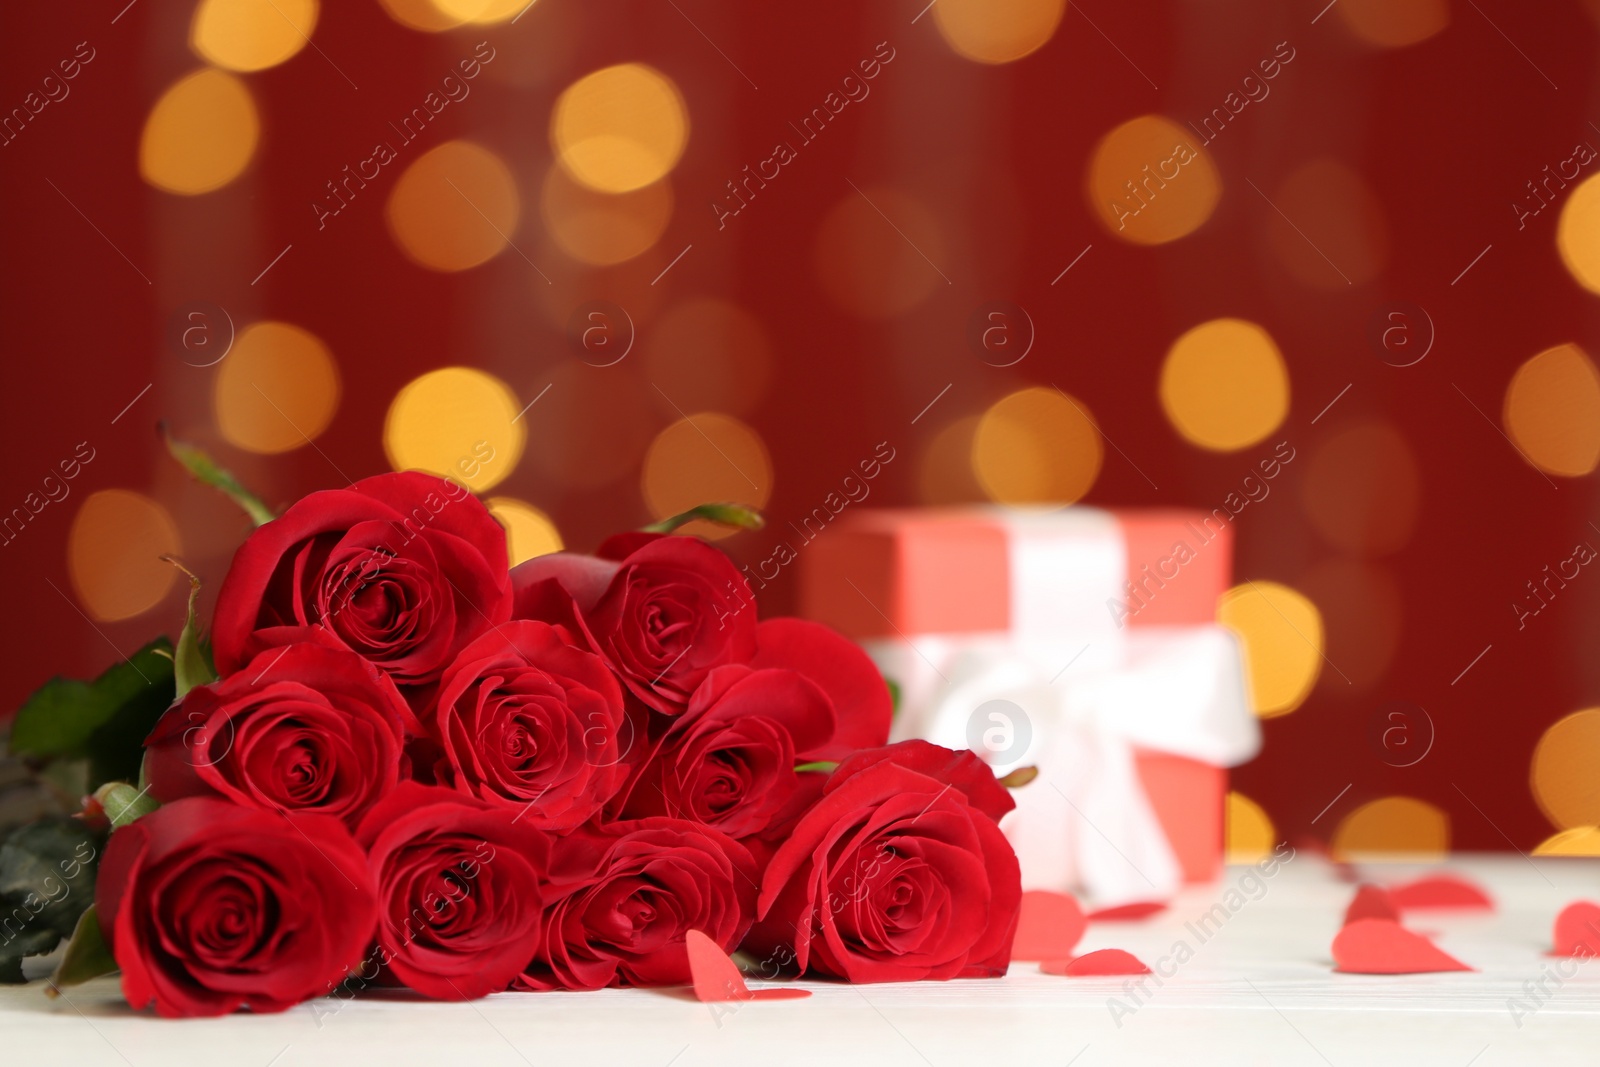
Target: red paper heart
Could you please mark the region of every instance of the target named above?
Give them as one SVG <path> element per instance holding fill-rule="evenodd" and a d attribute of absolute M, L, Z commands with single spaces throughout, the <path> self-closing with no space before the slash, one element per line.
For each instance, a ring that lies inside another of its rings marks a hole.
<path fill-rule="evenodd" d="M 685 942 L 696 998 L 703 1002 L 738 1002 L 756 1000 L 796 999 L 811 996 L 810 990 L 791 987 L 749 989 L 735 963 L 714 941 L 701 931 L 689 930 Z"/>
<path fill-rule="evenodd" d="M 1087 919 L 1091 922 L 1120 921 L 1134 921 L 1146 918 L 1166 910 L 1168 904 L 1158 901 L 1144 901 L 1131 903 L 1097 910 L 1088 914 Z"/>
<path fill-rule="evenodd" d="M 1553 938 L 1553 954 L 1559 956 L 1571 956 L 1585 959 L 1600 955 L 1600 905 L 1587 901 L 1577 901 L 1566 906 L 1559 914 L 1555 922 Z"/>
<path fill-rule="evenodd" d="M 1123 950 L 1111 948 L 1094 951 L 1072 959 L 1043 961 L 1040 965 L 1040 972 L 1053 975 L 1075 977 L 1115 976 L 1149 974 L 1150 970 L 1138 958 Z"/>
<path fill-rule="evenodd" d="M 1361 974 L 1403 974 L 1474 970 L 1441 950 L 1425 937 L 1402 927 L 1399 923 L 1387 919 L 1369 918 L 1355 920 L 1342 928 L 1333 940 L 1332 952 L 1337 972 Z"/>
<path fill-rule="evenodd" d="M 1055 960 L 1069 957 L 1087 927 L 1087 918 L 1072 895 L 1036 890 L 1022 893 L 1018 923 L 1011 954 L 1013 961 Z"/>
<path fill-rule="evenodd" d="M 1389 891 L 1379 886 L 1368 884 L 1364 884 L 1359 887 L 1344 916 L 1344 925 L 1362 919 L 1385 919 L 1397 922 L 1401 919 L 1400 909 L 1396 907 Z"/>
<path fill-rule="evenodd" d="M 1394 904 L 1402 910 L 1435 908 L 1444 909 L 1491 909 L 1495 906 L 1487 893 L 1477 885 L 1456 875 L 1442 874 L 1427 877 L 1392 887 L 1389 891 Z"/>

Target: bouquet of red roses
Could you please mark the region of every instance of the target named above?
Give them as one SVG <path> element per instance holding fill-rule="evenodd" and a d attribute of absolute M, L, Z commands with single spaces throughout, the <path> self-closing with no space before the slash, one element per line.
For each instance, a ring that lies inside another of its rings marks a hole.
<path fill-rule="evenodd" d="M 238 551 L 220 589 L 207 654 L 192 617 L 172 653 L 176 697 L 145 740 L 140 784 L 103 788 L 91 808 L 115 826 L 102 852 L 91 908 L 78 925 L 57 980 L 119 968 L 127 1001 L 172 1017 L 284 1009 L 305 999 L 398 983 L 432 999 L 469 999 L 500 991 L 689 983 L 691 930 L 780 971 L 865 982 L 1004 975 L 1021 897 L 1017 861 L 996 823 L 1013 802 L 978 757 L 916 741 L 887 745 L 894 701 L 884 680 L 860 648 L 821 625 L 788 617 L 758 621 L 752 591 L 728 557 L 705 541 L 661 529 L 612 536 L 591 556 L 557 552 L 509 569 L 505 533 L 475 496 L 454 481 L 408 471 L 312 494 L 256 529 Z"/>

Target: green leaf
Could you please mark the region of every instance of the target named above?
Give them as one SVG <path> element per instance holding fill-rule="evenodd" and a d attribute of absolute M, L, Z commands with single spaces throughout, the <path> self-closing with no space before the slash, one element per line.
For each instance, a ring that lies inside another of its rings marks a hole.
<path fill-rule="evenodd" d="M 134 778 L 138 774 L 143 742 L 175 696 L 173 652 L 170 641 L 160 637 L 126 659 L 110 667 L 92 682 L 58 678 L 49 681 L 18 711 L 13 723 L 10 744 L 13 753 L 38 760 L 87 758 L 89 762 L 89 789 L 109 780 Z"/>
<path fill-rule="evenodd" d="M 886 677 L 885 681 L 891 697 L 891 722 L 897 717 L 900 709 L 902 693 L 900 685 L 894 680 Z"/>
<path fill-rule="evenodd" d="M 117 781 L 104 784 L 94 794 L 94 799 L 105 813 L 114 830 L 120 828 L 153 811 L 161 805 L 149 794 L 147 788 L 133 786 L 126 782 Z"/>
<path fill-rule="evenodd" d="M 830 773 L 838 767 L 838 761 L 813 761 L 794 766 L 795 773 L 814 772 Z"/>
<path fill-rule="evenodd" d="M 21 981 L 21 958 L 52 952 L 61 939 L 72 932 L 82 912 L 94 899 L 96 862 L 103 840 L 80 820 L 59 816 L 33 822 L 13 832 L 0 847 L 0 911 L 5 919 L 0 925 L 0 981 Z"/>
<path fill-rule="evenodd" d="M 761 529 L 765 523 L 759 511 L 745 505 L 724 502 L 703 504 L 689 510 L 641 528 L 642 532 L 670 534 L 687 523 L 697 520 L 707 521 L 740 529 Z"/>
<path fill-rule="evenodd" d="M 257 526 L 273 520 L 276 516 L 260 499 L 253 494 L 229 471 L 221 467 L 202 449 L 173 437 L 164 421 L 160 428 L 169 452 L 198 481 L 221 491 L 245 511 Z"/>
<path fill-rule="evenodd" d="M 180 700 L 195 686 L 204 685 L 216 680 L 217 675 L 200 641 L 197 605 L 201 584 L 200 579 L 172 557 L 163 555 L 162 560 L 172 563 L 188 577 L 190 586 L 185 623 L 173 656 L 175 680 L 175 697 Z"/>
<path fill-rule="evenodd" d="M 1040 772 L 1037 766 L 1026 766 L 1016 769 L 998 780 L 1000 784 L 1009 789 L 1014 789 L 1023 787 L 1035 780 Z"/>
<path fill-rule="evenodd" d="M 80 917 L 61 961 L 50 978 L 45 993 L 53 999 L 60 995 L 60 990 L 65 987 L 84 983 L 94 978 L 113 973 L 118 969 L 115 959 L 103 936 L 95 907 L 92 903 Z"/>

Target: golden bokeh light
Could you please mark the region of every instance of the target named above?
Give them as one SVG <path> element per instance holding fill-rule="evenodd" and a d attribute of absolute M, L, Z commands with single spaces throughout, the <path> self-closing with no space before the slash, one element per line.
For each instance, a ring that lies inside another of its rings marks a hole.
<path fill-rule="evenodd" d="M 948 282 L 937 264 L 946 254 L 945 240 L 938 222 L 917 200 L 895 189 L 874 187 L 847 193 L 830 212 L 819 228 L 814 249 L 814 268 L 824 291 L 842 308 L 864 318 L 890 318 L 910 310 Z"/>
<path fill-rule="evenodd" d="M 1007 63 L 1031 54 L 1049 41 L 1056 31 L 1066 9 L 1067 0 L 941 0 L 932 7 L 933 20 L 941 35 L 953 50 L 967 59 L 988 64 Z"/>
<path fill-rule="evenodd" d="M 1253 708 L 1259 717 L 1270 718 L 1289 713 L 1299 707 L 1314 686 L 1323 662 L 1324 631 L 1321 616 L 1315 604 L 1298 591 L 1273 581 L 1252 581 L 1230 588 L 1218 600 L 1217 621 L 1235 632 L 1242 642 Z"/>
<path fill-rule="evenodd" d="M 1341 0 L 1337 9 L 1345 24 L 1357 37 L 1369 44 L 1389 48 L 1405 47 L 1431 38 L 1447 27 L 1450 21 L 1449 0 Z"/>
<path fill-rule="evenodd" d="M 201 0 L 193 16 L 190 35 L 191 45 L 200 56 L 220 67 L 243 72 L 262 70 L 286 61 L 307 45 L 318 20 L 318 0 Z"/>
<path fill-rule="evenodd" d="M 1600 824 L 1600 717 L 1600 708 L 1589 708 L 1566 716 L 1547 729 L 1535 749 L 1531 764 L 1530 783 L 1535 800 L 1550 822 L 1560 830 Z"/>
<path fill-rule="evenodd" d="M 980 420 L 978 416 L 963 416 L 943 427 L 924 448 L 919 473 L 920 502 L 935 507 L 982 502 L 987 498 L 983 488 L 979 483 L 972 464 L 973 444 Z"/>
<path fill-rule="evenodd" d="M 529 462 L 547 482 L 569 490 L 592 491 L 637 478 L 639 463 L 654 433 L 664 423 L 651 402 L 660 399 L 660 388 L 646 388 L 626 372 L 628 362 L 605 370 L 572 360 L 551 371 L 549 395 L 522 419 L 527 424 Z M 595 418 L 595 412 L 605 412 L 605 418 Z"/>
<path fill-rule="evenodd" d="M 222 71 L 206 68 L 184 77 L 167 89 L 153 106 L 142 130 L 139 159 L 140 175 L 153 186 L 179 195 L 197 195 L 220 188 L 237 178 L 249 164 L 259 141 L 260 123 L 250 91 L 239 78 Z"/>
<path fill-rule="evenodd" d="M 1085 405 L 1054 388 L 1030 387 L 1013 393 L 994 403 L 982 416 L 973 437 L 971 464 L 978 481 L 989 499 L 1002 504 L 1071 504 L 1085 495 L 1093 485 L 1104 461 L 1101 435 Z"/>
<path fill-rule="evenodd" d="M 1385 424 L 1364 424 L 1346 429 L 1321 444 L 1309 458 L 1301 486 L 1301 500 L 1314 526 L 1332 546 L 1356 555 L 1384 555 L 1402 548 L 1411 538 L 1419 510 L 1420 470 L 1407 440 L 1395 427 Z"/>
<path fill-rule="evenodd" d="M 68 536 L 67 557 L 70 580 L 81 606 L 94 619 L 107 622 L 131 618 L 158 606 L 171 588 L 179 572 L 160 556 L 180 556 L 183 547 L 176 525 L 164 506 L 140 493 L 122 489 L 107 489 L 90 494 L 76 511 Z"/>
<path fill-rule="evenodd" d="M 471 141 L 459 140 L 444 143 L 416 159 L 397 180 L 385 209 L 390 231 L 402 251 L 423 267 L 444 272 L 468 270 L 498 255 L 509 244 L 519 219 L 519 193 L 509 168 L 495 153 Z"/>
<path fill-rule="evenodd" d="M 1367 690 L 1383 679 L 1398 649 L 1405 615 L 1404 602 L 1398 582 L 1390 571 L 1352 559 L 1332 558 L 1315 565 L 1297 584 L 1324 617 L 1328 659 L 1337 664 L 1355 691 Z"/>
<path fill-rule="evenodd" d="M 1336 291 L 1368 282 L 1381 272 L 1387 260 L 1388 240 L 1381 202 L 1360 175 L 1337 160 L 1319 159 L 1300 167 L 1279 186 L 1272 198 L 1277 209 L 1267 219 L 1269 239 L 1278 259 L 1299 282 L 1314 288 Z"/>
<path fill-rule="evenodd" d="M 240 332 L 213 382 L 213 403 L 217 425 L 225 439 L 235 446 L 261 454 L 276 454 L 302 447 L 325 431 L 337 410 L 340 397 L 340 376 L 335 358 L 316 336 L 292 324 L 268 321 L 251 324 Z"/>
<path fill-rule="evenodd" d="M 1134 244 L 1151 245 L 1173 241 L 1194 232 L 1210 218 L 1220 198 L 1223 187 L 1219 172 L 1209 155 L 1180 124 L 1159 115 L 1143 115 L 1113 128 L 1096 146 L 1087 172 L 1086 191 L 1091 209 L 1113 235 Z"/>
<path fill-rule="evenodd" d="M 1447 814 L 1432 804 L 1411 797 L 1389 796 L 1359 806 L 1342 820 L 1333 837 L 1332 852 L 1337 861 L 1382 860 L 1387 859 L 1440 860 L 1447 855 L 1450 843 L 1450 822 Z"/>
<path fill-rule="evenodd" d="M 673 169 L 686 147 L 690 121 L 681 95 L 672 80 L 652 67 L 637 63 L 625 63 L 596 70 L 570 85 L 557 100 L 552 117 L 550 137 L 558 161 L 578 182 L 603 193 L 625 193 L 657 182 Z"/>
<path fill-rule="evenodd" d="M 431 0 L 432 4 L 445 19 L 458 20 L 457 24 L 473 23 L 482 25 L 502 22 L 512 18 L 531 6 L 535 0 Z"/>
<path fill-rule="evenodd" d="M 1289 410 L 1290 385 L 1287 367 L 1273 339 L 1262 327 L 1243 319 L 1225 318 L 1202 323 L 1180 336 L 1171 347 L 1164 362 L 1159 387 L 1160 402 L 1170 422 L 1189 442 L 1213 451 L 1234 451 L 1257 443 L 1280 426 Z"/>
<path fill-rule="evenodd" d="M 573 180 L 562 167 L 553 164 L 547 171 L 541 193 L 541 214 L 546 230 L 565 253 L 583 263 L 604 267 L 634 258 L 653 246 L 663 234 L 673 214 L 674 199 L 670 180 L 663 180 L 628 193 L 610 194 L 597 192 Z"/>
<path fill-rule="evenodd" d="M 1231 790 L 1226 796 L 1225 821 L 1225 857 L 1228 864 L 1252 864 L 1263 860 L 1273 852 L 1278 839 L 1275 827 L 1264 809 L 1252 799 Z"/>
<path fill-rule="evenodd" d="M 663 519 L 707 502 L 736 502 L 762 509 L 771 495 L 772 465 L 765 445 L 757 431 L 730 415 L 704 411 L 679 420 L 664 428 L 651 442 L 641 471 L 641 488 L 646 503 L 655 519 Z M 727 537 L 735 530 L 696 521 L 683 527 L 683 531 L 713 538 Z"/>
<path fill-rule="evenodd" d="M 523 407 L 511 389 L 497 377 L 473 368 L 454 366 L 428 372 L 405 385 L 392 400 L 385 421 L 383 437 L 386 456 L 394 470 L 417 469 L 452 478 L 473 491 L 481 493 L 499 483 L 515 469 L 523 451 L 526 432 L 523 420 L 518 417 Z"/>
<path fill-rule="evenodd" d="M 543 511 L 513 497 L 494 497 L 485 501 L 487 508 L 506 530 L 510 563 L 514 566 L 534 557 L 563 550 L 564 545 L 558 529 L 553 521 Z"/>
<path fill-rule="evenodd" d="M 1586 353 L 1574 344 L 1563 344 L 1539 353 L 1521 365 L 1513 376 L 1506 391 L 1502 415 L 1507 434 L 1533 466 L 1549 474 L 1576 477 L 1592 473 L 1600 459 L 1600 374 Z"/>
<path fill-rule="evenodd" d="M 681 302 L 667 311 L 644 343 L 643 358 L 646 376 L 654 385 L 657 405 L 664 415 L 677 416 L 684 410 L 713 410 L 739 415 L 754 409 L 765 397 L 771 380 L 773 359 L 767 334 L 758 317 L 725 299 L 702 297 Z"/>
<path fill-rule="evenodd" d="M 1587 178 L 1568 194 L 1560 215 L 1557 234 L 1557 247 L 1563 262 L 1576 281 L 1590 292 L 1600 294 L 1600 174 Z"/>
<path fill-rule="evenodd" d="M 465 23 L 467 19 L 448 14 L 437 5 L 434 0 L 378 0 L 386 11 L 395 21 L 410 28 L 426 32 L 439 32 L 459 27 Z"/>
<path fill-rule="evenodd" d="M 1561 831 L 1542 842 L 1531 851 L 1532 856 L 1555 856 L 1600 858 L 1600 827 L 1584 826 Z"/>

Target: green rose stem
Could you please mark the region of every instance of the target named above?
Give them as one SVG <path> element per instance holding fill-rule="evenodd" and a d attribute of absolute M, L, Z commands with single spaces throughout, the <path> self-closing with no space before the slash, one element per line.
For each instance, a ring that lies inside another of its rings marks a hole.
<path fill-rule="evenodd" d="M 753 530 L 763 528 L 764 522 L 759 510 L 740 504 L 723 502 L 703 504 L 655 523 L 641 527 L 641 532 L 669 534 L 689 522 L 701 520 L 739 529 Z"/>
<path fill-rule="evenodd" d="M 276 516 L 261 500 L 252 493 L 229 471 L 221 467 L 202 449 L 172 436 L 166 422 L 160 422 L 158 428 L 169 452 L 197 481 L 221 491 L 245 511 L 257 526 L 273 520 Z"/>

